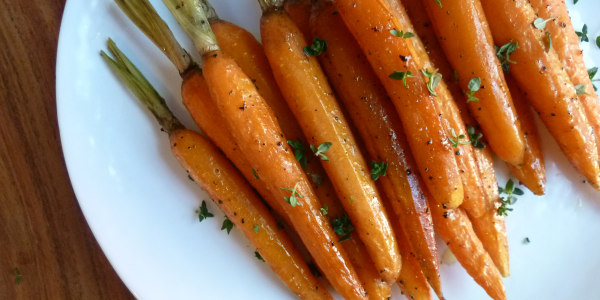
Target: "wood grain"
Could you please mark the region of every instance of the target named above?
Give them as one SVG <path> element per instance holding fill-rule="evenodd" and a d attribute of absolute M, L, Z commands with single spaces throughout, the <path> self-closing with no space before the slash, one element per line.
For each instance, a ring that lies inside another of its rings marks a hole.
<path fill-rule="evenodd" d="M 0 204 L 0 299 L 129 299 L 134 298 L 115 273 L 100 249 L 83 217 L 72 190 L 62 155 L 57 124 L 55 93 L 55 61 L 59 27 L 65 0 L 16 1 L 0 0 Z M 17 283 L 16 269 L 21 276 L 21 282 Z"/>

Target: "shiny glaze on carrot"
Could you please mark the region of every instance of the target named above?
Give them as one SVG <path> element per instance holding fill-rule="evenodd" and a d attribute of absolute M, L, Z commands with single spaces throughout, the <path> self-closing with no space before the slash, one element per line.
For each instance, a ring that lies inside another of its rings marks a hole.
<path fill-rule="evenodd" d="M 394 36 L 389 32 L 394 29 L 399 31 L 404 29 L 394 17 L 387 3 L 379 0 L 364 1 L 340 0 L 335 2 L 346 25 L 355 37 L 373 68 L 386 89 L 400 116 L 407 139 L 420 171 L 423 175 L 426 183 L 436 201 L 449 207 L 457 207 L 463 202 L 464 194 L 463 187 L 455 157 L 454 151 L 448 140 L 449 135 L 438 117 L 440 113 L 436 107 L 435 100 L 426 87 L 426 80 L 421 73 L 423 66 L 414 58 L 418 57 L 409 41 Z M 394 71 L 410 72 L 415 76 L 407 79 L 406 88 L 402 81 L 389 78 Z"/>
<path fill-rule="evenodd" d="M 233 59 L 219 51 L 213 51 L 204 55 L 204 72 L 211 96 L 225 120 L 226 126 L 258 176 L 266 182 L 267 186 L 278 198 L 293 227 L 328 280 L 341 295 L 348 299 L 365 299 L 364 291 L 345 251 L 340 247 L 336 236 L 328 222 L 319 210 L 321 206 L 306 175 L 295 158 L 272 112 L 252 82 L 243 72 Z M 282 190 L 295 188 L 300 196 L 297 205 L 293 206 L 283 198 L 293 196 L 292 191 Z"/>
<path fill-rule="evenodd" d="M 284 9 L 300 30 L 305 38 L 310 41 L 311 33 L 309 22 L 312 7 L 311 0 L 286 0 L 284 3 Z"/>
<path fill-rule="evenodd" d="M 321 162 L 335 188 L 339 198 L 351 219 L 383 279 L 390 283 L 396 280 L 400 270 L 401 260 L 394 235 L 377 191 L 369 173 L 369 169 L 357 146 L 349 126 L 315 57 L 308 57 L 304 52 L 307 43 L 298 28 L 283 10 L 264 12 L 261 22 L 261 33 L 266 53 L 278 84 L 287 102 L 300 124 L 310 144 L 316 147 L 328 141 L 333 144 L 326 154 L 329 160 Z"/>
<path fill-rule="evenodd" d="M 212 143 L 197 133 L 186 129 L 170 132 L 171 150 L 196 183 L 200 185 L 234 224 L 236 229 L 240 230 L 289 289 L 302 299 L 332 299 L 326 290 L 316 278 L 311 275 L 309 268 L 284 232 L 277 229 L 277 224 L 266 207 L 240 174 Z M 259 225 L 260 229 L 257 233 L 253 227 Z"/>
<path fill-rule="evenodd" d="M 595 136 L 584 109 L 576 94 L 575 88 L 555 51 L 548 51 L 547 38 L 544 31 L 533 26 L 533 22 L 537 17 L 533 8 L 528 0 L 483 0 L 482 4 L 488 20 L 496 45 L 503 45 L 511 41 L 518 42 L 519 47 L 509 58 L 517 63 L 510 64 L 510 73 L 516 80 L 523 91 L 528 94 L 528 99 L 559 145 L 563 152 L 578 171 L 587 178 L 594 187 L 600 188 L 600 171 L 598 159 L 598 150 Z"/>
<path fill-rule="evenodd" d="M 504 76 L 500 63 L 496 55 L 491 34 L 479 0 L 465 0 L 447 1 L 440 7 L 435 1 L 427 0 L 422 0 L 430 17 L 431 24 L 435 31 L 440 45 L 444 51 L 449 62 L 458 75 L 461 89 L 468 92 L 469 81 L 476 77 L 481 78 L 481 89 L 473 95 L 480 100 L 469 102 L 467 105 L 480 126 L 494 152 L 503 160 L 514 166 L 518 166 L 523 163 L 525 146 L 523 140 L 523 135 Z M 455 100 L 466 101 L 466 96 Z"/>
<path fill-rule="evenodd" d="M 318 57 L 341 103 L 347 110 L 361 137 L 372 160 L 389 164 L 385 175 L 379 178 L 382 190 L 389 205 L 390 218 L 396 218 L 403 225 L 395 228 L 404 230 L 410 243 L 408 247 L 421 265 L 435 290 L 441 292 L 437 254 L 431 218 L 426 201 L 419 195 L 413 195 L 410 186 L 410 180 L 416 180 L 406 165 L 406 154 L 409 150 L 399 117 L 387 94 L 359 46 L 343 23 L 333 4 L 329 0 L 316 1 L 311 20 L 312 34 L 327 41 L 329 49 Z"/>

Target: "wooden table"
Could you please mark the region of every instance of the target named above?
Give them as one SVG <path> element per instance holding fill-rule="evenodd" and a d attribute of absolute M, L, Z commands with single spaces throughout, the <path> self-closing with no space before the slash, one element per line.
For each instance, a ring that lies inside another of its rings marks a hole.
<path fill-rule="evenodd" d="M 0 0 L 0 138 L 0 299 L 129 299 L 133 298 L 116 274 L 100 249 L 83 217 L 73 192 L 64 163 L 57 124 L 55 93 L 55 59 L 60 22 L 65 0 L 18 1 Z"/>

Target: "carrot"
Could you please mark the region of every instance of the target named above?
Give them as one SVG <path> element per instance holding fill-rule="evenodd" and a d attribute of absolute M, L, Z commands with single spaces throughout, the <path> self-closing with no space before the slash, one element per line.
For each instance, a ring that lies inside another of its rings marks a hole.
<path fill-rule="evenodd" d="M 121 80 L 125 83 L 142 103 L 154 114 L 164 131 L 168 132 L 171 143 L 171 150 L 188 173 L 211 197 L 220 208 L 233 223 L 256 248 L 262 257 L 289 288 L 300 297 L 304 299 L 332 299 L 315 277 L 311 275 L 308 267 L 283 231 L 277 230 L 277 224 L 264 205 L 244 179 L 230 163 L 211 142 L 196 132 L 184 128 L 167 107 L 164 101 L 139 71 L 116 46 L 110 39 L 107 46 L 114 58 L 110 58 L 106 53 L 102 52 L 103 57 Z M 255 231 L 254 226 L 260 226 L 259 232 Z"/>
<path fill-rule="evenodd" d="M 394 227 L 397 228 L 396 233 L 402 257 L 402 262 L 403 266 L 397 283 L 407 299 L 420 300 L 428 300 L 432 299 L 426 276 L 424 275 L 420 266 L 420 261 L 415 256 L 411 255 L 412 250 L 410 248 L 409 241 L 402 228 Z M 441 296 L 440 299 L 444 299 Z"/>
<path fill-rule="evenodd" d="M 576 90 L 555 51 L 551 51 L 547 34 L 541 29 L 536 29 L 533 24 L 536 17 L 534 10 L 529 1 L 523 0 L 506 1 L 484 0 L 482 4 L 488 20 L 496 45 L 501 46 L 511 42 L 518 43 L 518 48 L 510 56 L 511 63 L 507 60 L 506 65 L 510 67 L 510 73 L 516 80 L 521 88 L 528 96 L 528 100 L 537 112 L 567 157 L 577 170 L 586 177 L 596 189 L 600 189 L 600 170 L 598 162 L 598 149 L 593 130 L 580 101 L 576 101 L 577 95 Z"/>
<path fill-rule="evenodd" d="M 492 153 L 486 145 L 484 138 L 480 138 L 478 143 L 472 143 L 478 147 L 473 147 L 470 154 L 466 153 L 466 157 L 475 160 L 477 182 L 464 188 L 467 190 L 476 187 L 480 190 L 480 197 L 486 198 L 474 203 L 477 204 L 485 203 L 485 206 L 472 207 L 468 205 L 462 206 L 473 222 L 473 228 L 480 239 L 485 249 L 490 255 L 503 276 L 509 276 L 508 243 L 504 225 L 504 219 L 496 215 L 495 205 L 500 199 L 498 195 L 497 184 L 493 162 Z M 407 7 L 407 12 L 414 23 L 414 29 L 420 38 L 415 38 L 415 47 L 425 47 L 431 61 L 444 78 L 454 78 L 453 70 L 446 59 L 436 37 L 435 33 L 431 27 L 429 18 L 421 1 L 406 1 Z M 470 115 L 464 101 L 453 102 L 456 106 L 449 104 L 444 106 L 451 109 L 445 114 L 451 116 L 455 119 L 461 119 L 456 116 L 459 112 L 467 127 L 473 134 L 472 139 L 477 139 L 478 126 Z M 453 80 L 446 80 L 446 85 L 456 100 L 462 98 L 462 92 L 457 82 Z M 466 199 L 465 204 L 470 203 Z"/>
<path fill-rule="evenodd" d="M 300 153 L 296 158 L 300 160 L 305 172 L 310 176 L 312 185 L 319 199 L 331 202 L 337 201 L 337 197 L 331 181 L 327 177 L 318 159 L 314 156 L 306 155 L 304 151 L 308 144 L 296 119 L 284 99 L 275 80 L 262 46 L 251 33 L 238 26 L 218 18 L 213 9 L 208 9 L 208 18 L 212 29 L 223 52 L 233 58 L 255 85 L 261 95 L 274 113 L 288 142 L 298 147 L 294 149 L 296 153 Z M 216 118 L 210 115 L 215 114 L 216 107 L 206 110 L 206 104 L 193 101 L 194 97 L 183 97 L 192 101 L 185 101 L 187 108 L 193 113 L 194 119 L 208 119 Z M 219 113 L 219 120 L 210 123 L 220 128 L 216 129 L 220 131 L 227 130 L 220 124 L 224 124 Z M 257 183 L 259 192 L 263 190 L 264 184 Z M 203 4 L 210 7 L 208 2 L 203 0 Z M 282 210 L 278 210 L 279 214 L 283 214 Z M 252 169 L 246 166 L 247 171 Z M 196 121 L 201 124 L 202 120 Z"/>
<path fill-rule="evenodd" d="M 480 125 L 490 145 L 496 154 L 503 160 L 516 167 L 523 163 L 525 146 L 523 140 L 523 135 L 504 76 L 500 63 L 495 53 L 492 37 L 479 0 L 469 1 L 446 1 L 440 6 L 435 1 L 425 0 L 423 2 L 429 15 L 440 44 L 453 68 L 457 73 L 462 90 L 471 95 L 467 101 L 470 111 Z M 480 82 L 476 87 L 478 91 L 474 92 L 470 90 L 469 85 L 474 78 L 479 78 Z"/>
<path fill-rule="evenodd" d="M 383 279 L 389 283 L 394 282 L 400 272 L 401 260 L 395 238 L 376 188 L 369 175 L 368 167 L 357 146 L 349 126 L 315 57 L 308 57 L 304 50 L 307 44 L 298 28 L 278 4 L 268 1 L 260 1 L 263 11 L 263 16 L 261 20 L 261 34 L 266 53 L 278 84 L 288 104 L 298 120 L 316 155 L 322 159 L 322 164 L 334 186 L 340 199 Z"/>
<path fill-rule="evenodd" d="M 544 159 L 541 150 L 540 141 L 532 112 L 530 106 L 526 101 L 526 97 L 513 79 L 508 75 L 507 82 L 512 95 L 513 102 L 521 123 L 524 133 L 524 138 L 526 143 L 524 163 L 520 167 L 509 166 L 512 172 L 523 185 L 527 186 L 535 195 L 543 195 L 544 193 L 546 180 Z"/>
<path fill-rule="evenodd" d="M 469 220 L 465 212 L 461 209 L 443 209 L 439 204 L 430 202 L 434 223 L 437 231 L 447 244 L 460 263 L 479 285 L 483 287 L 490 297 L 497 300 L 502 299 L 506 299 L 504 287 L 501 275 L 490 256 L 485 250 L 481 242 L 477 237 Z"/>
<path fill-rule="evenodd" d="M 313 9 L 311 24 L 314 36 L 318 36 L 327 42 L 328 50 L 318 57 L 333 87 L 337 92 L 338 98 L 346 109 L 366 145 L 367 151 L 373 161 L 387 165 L 386 174 L 378 177 L 386 200 L 391 204 L 388 210 L 391 219 L 398 219 L 402 225 L 394 228 L 404 230 L 410 244 L 409 248 L 421 266 L 435 291 L 441 294 L 437 255 L 431 219 L 426 202 L 420 195 L 413 195 L 410 186 L 410 181 L 415 179 L 405 164 L 406 154 L 409 150 L 399 117 L 392 103 L 388 101 L 387 94 L 352 35 L 344 25 L 333 4 L 328 1 L 317 1 Z"/>
<path fill-rule="evenodd" d="M 598 149 L 600 152 L 600 103 L 594 87 L 585 66 L 583 58 L 583 53 L 579 45 L 579 39 L 574 29 L 564 0 L 534 0 L 530 2 L 534 9 L 537 16 L 543 19 L 552 19 L 546 24 L 545 28 L 552 38 L 553 48 L 557 54 L 570 78 L 574 85 L 580 89 L 579 98 L 584 108 L 588 120 L 594 129 Z"/>
<path fill-rule="evenodd" d="M 184 30 L 192 39 L 204 62 L 204 74 L 211 95 L 225 120 L 225 125 L 229 130 L 258 177 L 262 178 L 273 193 L 277 195 L 281 206 L 315 261 L 334 288 L 343 296 L 349 299 L 365 299 L 364 290 L 360 283 L 345 251 L 338 245 L 335 234 L 325 218 L 320 212 L 320 204 L 309 181 L 288 145 L 275 116 L 252 82 L 232 58 L 221 51 L 211 30 L 202 7 L 196 8 L 194 0 L 185 1 L 184 5 L 180 5 L 180 0 L 170 0 L 165 3 Z"/>
<path fill-rule="evenodd" d="M 449 135 L 438 116 L 440 112 L 436 109 L 435 100 L 427 88 L 427 79 L 421 74 L 422 66 L 415 60 L 416 54 L 410 42 L 404 39 L 393 36 L 390 31 L 402 32 L 403 28 L 394 17 L 386 3 L 378 0 L 367 0 L 358 2 L 350 0 L 340 0 L 335 2 L 345 23 L 355 37 L 373 68 L 386 89 L 400 116 L 407 139 L 420 171 L 426 179 L 427 186 L 435 198 L 437 202 L 452 208 L 457 207 L 462 203 L 464 196 L 463 187 L 455 157 L 455 152 L 448 139 Z M 399 78 L 407 80 L 396 80 L 389 77 Z"/>
<path fill-rule="evenodd" d="M 300 30 L 305 38 L 308 39 L 311 37 L 311 32 L 309 22 L 312 7 L 311 0 L 284 0 L 284 9 Z"/>

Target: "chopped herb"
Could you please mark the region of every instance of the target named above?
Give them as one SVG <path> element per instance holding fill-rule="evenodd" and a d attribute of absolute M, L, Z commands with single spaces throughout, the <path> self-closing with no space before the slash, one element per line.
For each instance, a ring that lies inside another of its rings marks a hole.
<path fill-rule="evenodd" d="M 574 4 L 578 4 L 576 3 L 580 0 L 574 0 L 573 3 Z"/>
<path fill-rule="evenodd" d="M 551 36 L 549 32 L 546 32 L 546 36 L 548 45 L 547 52 L 549 52 L 552 48 L 553 45 L 552 42 Z"/>
<path fill-rule="evenodd" d="M 400 37 L 405 39 L 410 38 L 415 36 L 415 34 L 411 32 L 405 32 L 401 30 L 402 31 L 399 31 L 395 29 L 391 30 L 390 31 L 390 32 L 393 36 Z"/>
<path fill-rule="evenodd" d="M 350 202 L 352 202 L 356 200 L 353 196 L 350 196 Z"/>
<path fill-rule="evenodd" d="M 456 85 L 457 84 L 459 83 L 459 75 L 457 71 L 458 70 L 453 70 L 453 72 Z"/>
<path fill-rule="evenodd" d="M 330 142 L 324 142 L 317 147 L 310 145 L 311 150 L 313 151 L 314 155 L 318 157 L 322 160 L 325 161 L 329 161 L 328 157 L 327 156 L 322 153 L 324 153 L 328 151 L 332 145 L 332 143 Z"/>
<path fill-rule="evenodd" d="M 587 35 L 588 31 L 587 25 L 585 24 L 584 24 L 581 31 L 576 31 L 576 33 L 579 38 L 581 42 L 589 42 L 589 39 Z"/>
<path fill-rule="evenodd" d="M 300 139 L 299 138 L 296 142 L 289 140 L 287 142 L 293 149 L 294 147 L 294 154 L 296 159 L 300 164 L 303 169 L 305 169 L 307 164 L 307 158 L 305 154 L 305 148 Z"/>
<path fill-rule="evenodd" d="M 575 85 L 576 92 L 578 96 L 583 96 L 581 95 L 587 94 L 586 91 L 586 86 L 583 84 L 577 84 L 579 85 Z"/>
<path fill-rule="evenodd" d="M 508 72 L 510 71 L 510 67 L 509 63 L 515 64 L 517 62 L 510 60 L 510 55 L 511 55 L 516 51 L 519 46 L 518 47 L 518 42 L 510 42 L 498 47 L 499 46 L 494 46 L 496 54 L 499 60 L 504 71 Z"/>
<path fill-rule="evenodd" d="M 402 80 L 403 85 L 407 88 L 408 88 L 407 82 L 407 78 L 414 77 L 414 76 L 411 71 L 405 71 L 407 72 L 401 71 L 394 71 L 393 73 L 389 75 L 389 78 L 396 80 Z"/>
<path fill-rule="evenodd" d="M 307 173 L 311 176 L 311 180 L 312 180 L 314 184 L 319 185 L 323 184 L 323 182 L 324 180 L 322 175 L 321 174 L 313 173 Z"/>
<path fill-rule="evenodd" d="M 510 205 L 514 205 L 518 199 L 514 196 L 520 196 L 525 193 L 520 189 L 515 187 L 512 179 L 509 179 L 506 184 L 504 188 L 498 187 L 499 192 L 501 195 L 503 194 L 507 195 L 499 200 L 500 204 L 497 211 L 497 215 L 502 216 L 507 216 L 509 211 L 513 211 L 513 208 L 509 207 Z"/>
<path fill-rule="evenodd" d="M 349 239 L 354 228 L 349 217 L 345 212 L 341 217 L 333 219 L 331 222 L 331 224 L 335 233 L 339 236 L 340 236 L 339 242 L 342 242 Z"/>
<path fill-rule="evenodd" d="M 257 174 L 255 169 L 252 169 L 252 173 L 255 179 L 258 179 L 259 178 Z"/>
<path fill-rule="evenodd" d="M 597 36 L 596 40 L 596 44 L 599 49 L 600 47 L 600 35 L 598 36 Z"/>
<path fill-rule="evenodd" d="M 22 280 L 22 275 L 19 269 L 18 268 L 14 268 L 13 272 L 15 276 L 15 280 L 16 284 L 20 284 Z"/>
<path fill-rule="evenodd" d="M 452 127 L 451 131 L 452 137 L 448 137 L 448 140 L 451 142 L 452 146 L 457 148 L 459 144 L 460 145 L 468 145 L 469 143 L 470 142 L 466 140 L 462 140 L 468 138 L 463 134 L 461 134 L 457 136 L 455 131 Z"/>
<path fill-rule="evenodd" d="M 228 235 L 230 233 L 234 226 L 233 222 L 226 216 L 225 215 L 225 219 L 223 221 L 222 225 L 221 230 L 226 230 Z"/>
<path fill-rule="evenodd" d="M 328 214 L 328 206 L 324 206 L 320 208 L 321 213 L 324 217 L 325 216 Z"/>
<path fill-rule="evenodd" d="M 326 41 L 321 39 L 317 37 L 314 37 L 312 45 L 305 47 L 304 50 L 305 54 L 309 56 L 317 56 L 321 54 L 326 51 L 327 51 L 328 46 Z"/>
<path fill-rule="evenodd" d="M 385 176 L 388 166 L 388 164 L 383 161 L 380 162 L 372 161 L 371 177 L 374 181 L 378 180 L 380 176 Z"/>
<path fill-rule="evenodd" d="M 545 20 L 542 18 L 538 18 L 534 20 L 533 25 L 538 29 L 544 29 L 546 25 L 547 22 L 554 20 L 554 18 L 550 18 Z"/>
<path fill-rule="evenodd" d="M 433 0 L 440 6 L 438 7 L 442 8 L 442 5 L 441 0 Z"/>
<path fill-rule="evenodd" d="M 257 233 L 259 231 L 260 227 L 260 226 L 255 224 L 253 227 L 254 232 Z"/>
<path fill-rule="evenodd" d="M 599 81 L 600 79 L 594 79 L 595 76 L 598 70 L 598 67 L 594 67 L 590 69 L 588 69 L 588 73 L 589 77 L 592 82 Z M 597 91 L 597 87 L 593 83 L 594 90 Z"/>
<path fill-rule="evenodd" d="M 484 135 L 480 132 L 477 132 L 474 126 L 470 125 L 469 126 L 467 132 L 472 145 L 475 147 L 479 149 L 484 149 L 486 146 L 481 139 Z"/>
<path fill-rule="evenodd" d="M 473 95 L 481 88 L 481 78 L 479 77 L 475 77 L 470 80 L 468 84 L 468 89 L 466 92 L 467 98 L 468 96 L 467 103 L 477 101 L 479 101 L 479 99 Z"/>
<path fill-rule="evenodd" d="M 530 239 L 527 237 L 525 237 L 522 242 L 524 244 L 529 244 L 530 243 Z"/>
<path fill-rule="evenodd" d="M 197 217 L 198 215 L 199 222 L 201 222 L 206 219 L 210 217 L 214 217 L 214 215 L 208 211 L 206 204 L 207 203 L 203 200 L 201 205 L 196 211 Z"/>
<path fill-rule="evenodd" d="M 264 258 L 262 257 L 258 251 L 259 250 L 255 250 L 254 255 L 255 253 L 255 257 L 259 260 L 263 262 L 265 262 Z"/>
<path fill-rule="evenodd" d="M 427 88 L 431 95 L 436 96 L 437 96 L 434 90 L 437 85 L 441 82 L 442 78 L 442 74 L 438 73 L 437 69 L 432 72 L 427 69 L 423 70 L 421 70 L 424 76 L 428 77 Z"/>
<path fill-rule="evenodd" d="M 285 200 L 293 207 L 294 207 L 297 205 L 299 205 L 298 200 L 298 198 L 303 198 L 303 196 L 298 193 L 297 190 L 297 188 L 299 183 L 298 181 L 292 189 L 286 188 L 280 188 L 280 189 L 291 192 L 291 196 L 287 197 L 284 197 Z"/>

